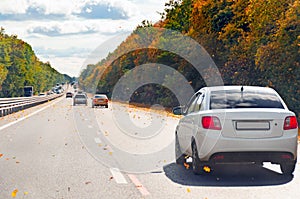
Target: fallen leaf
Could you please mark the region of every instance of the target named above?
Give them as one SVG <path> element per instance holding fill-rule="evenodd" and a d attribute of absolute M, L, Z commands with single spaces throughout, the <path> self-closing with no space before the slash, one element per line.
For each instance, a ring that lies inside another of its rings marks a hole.
<path fill-rule="evenodd" d="M 92 182 L 89 181 L 85 182 L 86 185 L 91 184 L 91 183 Z"/>
<path fill-rule="evenodd" d="M 190 193 L 191 191 L 191 189 L 189 188 L 187 188 L 187 192 Z"/>
<path fill-rule="evenodd" d="M 112 155 L 114 153 L 110 152 L 109 151 L 109 155 Z"/>
<path fill-rule="evenodd" d="M 186 163 L 184 163 L 185 168 L 188 169 L 189 169 L 190 165 Z"/>
<path fill-rule="evenodd" d="M 204 166 L 203 169 L 205 172 L 210 173 L 211 172 L 211 168 L 207 166 Z"/>
<path fill-rule="evenodd" d="M 28 195 L 28 192 L 24 192 L 24 195 Z"/>
<path fill-rule="evenodd" d="M 17 194 L 18 190 L 19 189 L 15 189 L 11 194 L 11 197 L 15 198 Z"/>
<path fill-rule="evenodd" d="M 16 160 L 16 164 L 19 164 L 21 162 L 17 161 Z"/>
<path fill-rule="evenodd" d="M 110 180 L 113 180 L 114 177 L 112 176 L 111 175 Z"/>
<path fill-rule="evenodd" d="M 0 159 L 3 155 L 4 154 L 0 154 Z"/>

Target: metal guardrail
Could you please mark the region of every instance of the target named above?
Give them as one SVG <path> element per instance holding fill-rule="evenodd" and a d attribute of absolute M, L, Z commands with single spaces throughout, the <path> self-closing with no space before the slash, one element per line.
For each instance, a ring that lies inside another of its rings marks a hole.
<path fill-rule="evenodd" d="M 64 93 L 60 94 L 55 94 L 43 96 L 24 97 L 14 98 L 0 98 L 0 117 L 2 117 L 10 114 L 16 112 L 44 103 L 55 99 L 64 95 Z"/>

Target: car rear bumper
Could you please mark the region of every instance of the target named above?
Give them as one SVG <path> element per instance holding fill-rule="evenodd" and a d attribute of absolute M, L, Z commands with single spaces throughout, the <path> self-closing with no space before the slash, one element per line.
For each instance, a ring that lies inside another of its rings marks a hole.
<path fill-rule="evenodd" d="M 93 105 L 96 106 L 105 106 L 109 104 L 104 102 L 100 103 L 97 103 L 99 102 L 95 103 L 94 101 Z"/>
<path fill-rule="evenodd" d="M 212 160 L 218 154 L 223 154 L 229 158 L 223 161 L 243 162 L 244 160 L 251 161 L 259 160 L 274 162 L 278 161 L 278 156 L 282 162 L 281 155 L 289 154 L 292 160 L 296 160 L 297 156 L 298 136 L 296 131 L 291 130 L 291 131 L 284 133 L 284 135 L 280 137 L 268 138 L 253 139 L 245 138 L 227 138 L 216 132 L 209 132 L 205 133 L 206 135 L 199 133 L 196 137 L 197 146 L 203 146 L 198 148 L 198 152 L 200 160 L 204 161 L 208 161 Z M 287 158 L 287 156 L 284 157 Z"/>
<path fill-rule="evenodd" d="M 259 152 L 226 152 L 216 153 L 211 156 L 209 160 L 210 164 L 223 164 L 230 163 L 251 162 L 257 162 L 255 163 L 268 162 L 276 163 L 278 164 L 283 162 L 287 163 L 288 162 L 294 162 L 295 158 L 292 153 L 284 152 L 273 152 L 275 151 L 267 152 L 263 152 L 257 151 Z"/>
<path fill-rule="evenodd" d="M 87 104 L 87 101 L 74 101 L 74 104 Z"/>

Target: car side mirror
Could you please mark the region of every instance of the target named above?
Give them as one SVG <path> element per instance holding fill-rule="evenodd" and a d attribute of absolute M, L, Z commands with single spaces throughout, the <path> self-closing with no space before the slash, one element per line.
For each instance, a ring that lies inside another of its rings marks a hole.
<path fill-rule="evenodd" d="M 173 111 L 172 109 L 174 115 L 183 115 L 184 113 L 183 112 L 183 108 L 185 107 L 179 106 L 174 108 L 173 107 Z"/>

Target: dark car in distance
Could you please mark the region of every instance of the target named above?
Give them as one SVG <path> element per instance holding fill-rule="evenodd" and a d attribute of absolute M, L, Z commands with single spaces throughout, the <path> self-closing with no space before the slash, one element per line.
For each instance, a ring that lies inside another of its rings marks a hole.
<path fill-rule="evenodd" d="M 73 93 L 71 92 L 67 92 L 66 94 L 66 98 L 72 98 L 73 97 Z"/>

